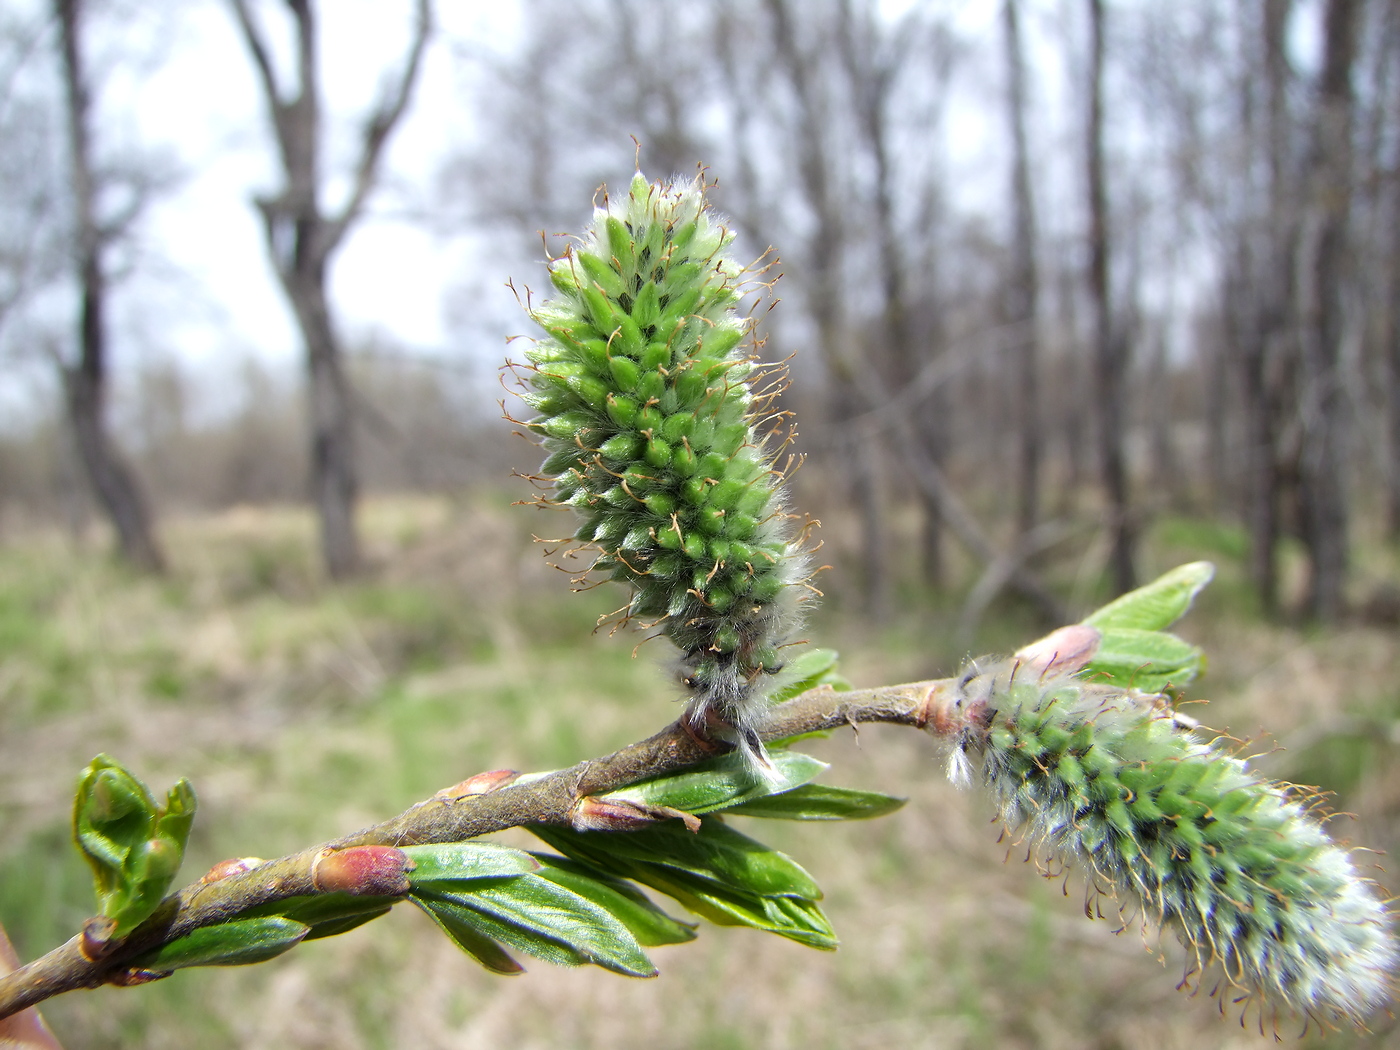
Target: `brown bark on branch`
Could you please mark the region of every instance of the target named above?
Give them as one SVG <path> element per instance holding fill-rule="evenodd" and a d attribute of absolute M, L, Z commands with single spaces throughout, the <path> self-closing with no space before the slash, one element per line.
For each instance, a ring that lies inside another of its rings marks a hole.
<path fill-rule="evenodd" d="M 313 865 L 324 852 L 371 845 L 398 846 L 462 841 L 510 828 L 538 824 L 572 825 L 581 799 L 619 789 L 643 779 L 684 769 L 712 756 L 721 745 L 705 742 L 676 722 L 652 736 L 608 755 L 482 794 L 461 796 L 445 793 L 419 803 L 387 821 L 214 882 L 193 884 L 166 899 L 153 917 L 95 961 L 84 954 L 82 933 L 36 960 L 0 978 L 0 1019 L 64 992 L 108 984 L 140 983 L 143 975 L 131 969 L 130 960 L 201 928 L 224 922 L 256 906 L 319 892 L 313 878 Z M 957 679 L 946 679 L 838 693 L 827 687 L 814 689 L 774 708 L 760 732 L 766 742 L 860 723 L 889 723 L 936 731 L 948 722 L 939 715 L 953 701 Z"/>

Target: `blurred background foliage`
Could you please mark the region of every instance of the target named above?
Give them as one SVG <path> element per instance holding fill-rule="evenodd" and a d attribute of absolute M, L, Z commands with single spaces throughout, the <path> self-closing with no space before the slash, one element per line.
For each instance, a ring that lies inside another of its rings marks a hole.
<path fill-rule="evenodd" d="M 1008 649 L 1181 561 L 1209 558 L 1222 570 L 1182 632 L 1208 650 L 1202 721 L 1235 734 L 1270 772 L 1336 792 L 1337 834 L 1381 851 L 1400 846 L 1400 547 L 1400 7 L 1382 0 L 1242 0 L 1220 3 L 550 0 L 440 6 L 421 73 L 333 267 L 326 298 L 345 386 L 359 550 L 349 572 L 329 561 L 306 494 L 316 460 L 297 355 L 306 351 L 269 265 L 286 262 L 249 199 L 282 195 L 266 109 L 229 3 L 31 2 L 0 11 L 0 792 L 0 917 L 27 958 L 65 939 L 91 909 L 84 868 L 65 830 L 73 777 L 96 751 L 110 751 L 154 784 L 189 775 L 202 798 L 187 875 L 224 856 L 279 853 L 378 819 L 479 769 L 557 767 L 639 737 L 673 714 L 663 644 L 591 631 L 624 598 L 608 588 L 574 596 L 531 538 L 568 532 L 563 517 L 516 507 L 538 455 L 498 417 L 503 337 L 528 327 L 503 281 L 542 286 L 540 256 L 581 226 L 598 185 L 707 167 L 748 257 L 780 252 L 779 309 L 763 316 L 764 357 L 793 359 L 785 404 L 800 420 L 792 509 L 821 518 L 824 602 L 811 631 L 860 686 L 952 673 L 967 654 Z M 138 991 L 67 995 L 47 1008 L 67 1046 L 1174 1046 L 1255 1044 L 1258 1018 L 1174 992 L 1181 952 L 1079 916 L 1080 881 L 1039 880 L 914 735 L 871 729 L 819 745 L 845 783 L 912 795 L 905 811 L 867 826 L 764 828 L 825 885 L 843 949 L 832 957 L 741 931 L 706 929 L 698 945 L 657 953 L 658 982 L 543 968 L 510 982 L 481 974 L 416 916 L 399 916 L 245 971 L 192 972 Z M 322 211 L 349 208 L 356 167 L 412 40 L 412 6 L 251 3 L 289 100 L 319 94 Z M 146 503 L 163 573 L 120 557 L 75 434 L 75 376 L 93 380 L 81 203 L 60 28 L 77 13 L 89 93 L 90 209 L 107 318 L 95 417 Z M 313 15 L 323 81 L 296 79 L 297 19 Z M 1333 1035 L 1327 1045 L 1389 1045 L 1394 1023 L 1382 1017 L 1373 1036 Z"/>
<path fill-rule="evenodd" d="M 551 769 L 634 740 L 675 714 L 668 671 L 636 634 L 593 634 L 594 620 L 616 603 L 607 588 L 573 596 L 530 537 L 535 513 L 488 489 L 454 496 L 371 499 L 362 522 L 373 569 L 352 584 L 321 582 L 309 511 L 271 507 L 176 518 L 166 526 L 172 570 L 164 579 L 138 575 L 111 559 L 104 544 L 47 533 L 7 544 L 0 565 L 4 606 L 0 754 L 0 915 L 26 958 L 60 942 L 92 911 L 88 873 L 67 832 L 73 775 L 104 747 L 154 782 L 191 774 L 201 799 L 184 879 L 227 856 L 278 854 L 378 819 L 471 773 L 490 768 Z M 1042 879 L 1022 844 L 1000 839 L 985 800 L 947 785 L 941 756 L 921 734 L 870 726 L 808 747 L 835 766 L 827 780 L 910 795 L 906 809 L 875 822 L 819 826 L 768 822 L 752 830 L 805 865 L 822 884 L 842 946 L 833 956 L 743 930 L 704 927 L 697 943 L 654 952 L 663 976 L 651 983 L 536 963 L 519 979 L 488 976 L 411 910 L 250 969 L 191 971 L 141 989 L 73 993 L 47 1003 L 46 1014 L 68 1046 L 731 1046 L 1130 1046 L 1258 1045 L 1257 1016 L 1237 1028 L 1238 1006 L 1176 991 L 1184 954 L 1114 914 L 1086 921 L 1083 877 L 1054 868 Z M 1185 709 L 1242 739 L 1266 770 L 1337 791 L 1335 834 L 1380 850 L 1400 847 L 1400 692 L 1394 684 L 1394 635 L 1387 627 L 1297 628 L 1264 621 L 1252 610 L 1241 560 L 1215 552 L 1222 571 L 1180 630 L 1209 651 L 1210 668 Z M 953 673 L 962 659 L 959 603 L 912 580 L 899 594 L 901 617 L 884 627 L 832 600 L 818 612 L 811 637 L 841 646 L 846 674 L 860 686 Z M 1210 541 L 1190 521 L 1164 520 L 1145 538 L 1144 567 L 1154 572 L 1202 551 Z M 1001 651 L 1029 637 L 1035 620 L 1011 607 L 985 621 L 978 646 Z M 1333 1034 L 1328 1046 L 1388 1046 L 1394 1023 L 1380 1017 L 1373 1035 Z M 1302 1024 L 1282 1019 L 1279 1031 L 1292 1044 Z"/>

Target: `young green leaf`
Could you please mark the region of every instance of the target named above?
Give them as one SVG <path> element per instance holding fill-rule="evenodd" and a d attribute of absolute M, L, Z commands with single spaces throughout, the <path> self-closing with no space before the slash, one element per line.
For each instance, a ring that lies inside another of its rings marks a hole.
<path fill-rule="evenodd" d="M 837 691 L 849 690 L 852 686 L 838 671 L 838 653 L 834 650 L 818 647 L 803 650 L 800 654 L 789 659 L 773 687 L 770 698 L 773 703 L 779 703 L 797 696 L 811 689 L 826 685 Z"/>
<path fill-rule="evenodd" d="M 183 778 L 168 793 L 163 807 L 157 804 L 145 785 L 109 756 L 98 755 L 81 776 L 74 802 L 73 828 L 75 840 L 93 870 L 99 914 L 113 921 L 109 936 L 120 937 L 146 920 L 158 908 L 180 867 L 196 807 L 195 794 Z"/>
<path fill-rule="evenodd" d="M 414 891 L 410 897 L 424 906 L 455 908 L 455 921 L 467 924 L 484 935 L 542 959 L 564 965 L 594 964 L 630 976 L 655 976 L 656 970 L 629 929 L 605 909 L 569 889 L 537 875 L 528 874 L 509 878 L 433 883 Z"/>
<path fill-rule="evenodd" d="M 828 920 L 816 902 L 795 897 L 762 895 L 727 889 L 712 880 L 662 865 L 638 864 L 636 878 L 657 891 L 670 896 L 693 913 L 718 925 L 745 926 L 791 939 L 806 946 L 824 950 L 834 949 L 838 942 Z"/>
<path fill-rule="evenodd" d="M 507 953 L 499 942 L 478 929 L 479 919 L 475 912 L 452 902 L 428 895 L 424 897 L 410 896 L 411 901 L 425 912 L 461 950 L 474 958 L 487 970 L 501 975 L 512 976 L 523 972 L 523 967 Z"/>
<path fill-rule="evenodd" d="M 139 925 L 156 911 L 178 872 L 182 859 L 182 850 L 168 838 L 153 837 L 140 843 L 131 851 L 121 872 L 121 883 L 102 901 L 101 913 L 114 921 L 112 936 L 121 936 Z"/>
<path fill-rule="evenodd" d="M 1105 631 L 1122 628 L 1159 632 L 1174 623 L 1188 611 L 1195 597 L 1213 578 L 1215 570 L 1211 563 L 1202 561 L 1179 566 L 1151 582 L 1118 598 L 1097 610 L 1082 622 Z"/>
<path fill-rule="evenodd" d="M 807 782 L 827 768 L 827 764 L 804 754 L 787 751 L 772 751 L 771 756 L 772 773 L 765 779 L 755 779 L 743 754 L 731 752 L 682 771 L 638 783 L 600 797 L 604 800 L 617 800 L 657 807 L 667 807 L 698 815 L 730 807 L 748 800 L 791 789 Z"/>
<path fill-rule="evenodd" d="M 368 896 L 337 892 L 294 897 L 261 905 L 240 913 L 240 918 L 279 917 L 296 921 L 312 928 L 304 939 L 309 940 L 341 934 L 387 913 L 400 898 Z"/>
<path fill-rule="evenodd" d="M 283 953 L 302 941 L 310 933 L 307 925 L 287 918 L 273 917 L 243 918 L 197 929 L 185 936 L 132 960 L 130 965 L 137 968 L 162 971 L 198 966 L 231 966 L 262 962 Z"/>
<path fill-rule="evenodd" d="M 585 964 L 590 961 L 557 937 L 543 935 L 530 926 L 521 926 L 501 918 L 492 912 L 471 906 L 462 895 L 433 892 L 411 898 L 443 918 L 442 924 L 446 930 L 445 921 L 451 921 L 459 930 L 470 929 L 480 938 L 504 944 L 537 958 L 555 965 L 572 967 Z M 462 945 L 455 935 L 453 939 Z"/>
<path fill-rule="evenodd" d="M 1082 674 L 1086 679 L 1151 693 L 1159 692 L 1168 687 L 1182 687 L 1194 680 L 1204 668 L 1205 658 L 1203 651 L 1172 634 L 1158 630 L 1121 627 L 1101 628 L 1102 640 L 1098 650 Z"/>
<path fill-rule="evenodd" d="M 373 920 L 388 914 L 392 909 L 392 904 L 383 904 L 378 907 L 354 914 L 350 914 L 316 923 L 304 939 L 309 941 L 347 933 Z"/>
<path fill-rule="evenodd" d="M 561 856 L 546 854 L 533 854 L 540 863 L 539 876 L 567 889 L 603 908 L 620 921 L 645 948 L 686 942 L 695 939 L 694 926 L 673 919 L 654 904 L 632 884 Z"/>
<path fill-rule="evenodd" d="M 176 852 L 182 856 L 192 827 L 197 807 L 197 800 L 192 787 L 186 778 L 181 778 L 167 793 L 165 806 L 158 811 L 153 837 L 169 840 L 176 848 Z"/>
<path fill-rule="evenodd" d="M 416 865 L 406 873 L 411 886 L 416 888 L 426 883 L 438 881 L 453 881 L 466 879 L 507 877 L 532 872 L 539 866 L 529 853 L 495 843 L 471 840 L 459 842 L 410 846 L 402 849 Z"/>
<path fill-rule="evenodd" d="M 704 819 L 697 835 L 666 825 L 658 825 L 631 833 L 581 832 L 555 826 L 533 828 L 533 832 L 564 854 L 590 868 L 640 883 L 674 898 L 691 912 L 722 925 L 744 925 L 793 939 L 810 947 L 829 948 L 836 946 L 835 935 L 816 902 L 822 894 L 809 875 L 787 857 L 743 835 L 712 817 Z"/>
<path fill-rule="evenodd" d="M 567 828 L 535 826 L 530 830 L 561 852 L 612 871 L 606 860 L 612 858 L 682 871 L 726 889 L 756 896 L 789 896 L 813 901 L 821 899 L 821 891 L 811 876 L 793 860 L 711 817 L 703 820 L 699 833 L 692 833 L 673 821 L 632 832 L 577 832 Z"/>
<path fill-rule="evenodd" d="M 122 883 L 122 870 L 132 850 L 149 837 L 157 816 L 156 805 L 145 785 L 105 754 L 93 759 L 80 779 L 75 799 L 74 816 L 75 839 L 94 871 L 99 899 L 114 892 Z"/>
<path fill-rule="evenodd" d="M 902 807 L 906 799 L 875 792 L 811 784 L 806 784 L 791 790 L 746 801 L 725 810 L 725 814 L 775 819 L 814 821 L 868 819 L 887 815 Z"/>

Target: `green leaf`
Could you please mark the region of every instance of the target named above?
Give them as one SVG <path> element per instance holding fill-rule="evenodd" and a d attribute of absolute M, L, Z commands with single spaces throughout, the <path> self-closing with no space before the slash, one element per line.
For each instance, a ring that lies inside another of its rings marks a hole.
<path fill-rule="evenodd" d="M 532 827 L 531 831 L 568 856 L 576 856 L 591 863 L 600 857 L 611 857 L 663 866 L 688 873 L 728 889 L 759 896 L 789 896 L 812 900 L 821 899 L 821 891 L 810 875 L 791 859 L 713 818 L 702 821 L 701 830 L 693 834 L 677 823 L 660 824 L 632 832 L 578 832 L 562 827 Z"/>
<path fill-rule="evenodd" d="M 411 886 L 416 887 L 422 884 L 434 881 L 508 877 L 533 872 L 538 865 L 529 853 L 495 843 L 472 841 L 411 846 L 402 849 L 416 865 L 407 874 Z"/>
<path fill-rule="evenodd" d="M 385 904 L 362 912 L 324 921 L 313 925 L 305 940 L 312 940 L 344 934 L 386 914 L 392 910 L 392 904 Z"/>
<path fill-rule="evenodd" d="M 114 891 L 122 882 L 121 871 L 132 849 L 149 838 L 157 815 L 155 802 L 143 784 L 107 755 L 103 754 L 93 759 L 80 778 L 74 805 L 74 834 L 79 847 L 93 868 L 99 899 Z"/>
<path fill-rule="evenodd" d="M 886 815 L 902 807 L 908 800 L 882 793 L 812 784 L 806 784 L 791 790 L 743 802 L 727 810 L 727 814 L 776 819 L 813 821 L 829 820 L 869 819 Z"/>
<path fill-rule="evenodd" d="M 538 875 L 528 874 L 502 879 L 479 879 L 457 883 L 435 882 L 411 894 L 412 898 L 436 907 L 455 906 L 456 921 L 467 924 L 481 934 L 548 961 L 566 965 L 590 963 L 630 976 L 654 976 L 657 972 L 630 931 L 608 911 L 576 893 Z"/>
<path fill-rule="evenodd" d="M 113 921 L 111 936 L 120 937 L 146 920 L 159 906 L 179 870 L 196 808 L 196 798 L 188 781 L 181 779 L 168 793 L 164 805 L 159 807 L 145 785 L 109 756 L 99 755 L 91 762 L 80 778 L 75 798 L 73 822 L 74 838 L 92 869 L 99 913 Z"/>
<path fill-rule="evenodd" d="M 576 861 L 619 878 L 636 881 L 672 897 L 695 914 L 724 925 L 744 925 L 785 936 L 812 947 L 833 948 L 837 940 L 816 902 L 822 894 L 809 875 L 789 858 L 737 832 L 713 817 L 704 819 L 698 835 L 663 824 L 629 833 L 581 832 L 555 826 L 531 828 L 537 836 Z"/>
<path fill-rule="evenodd" d="M 604 908 L 625 926 L 643 947 L 649 947 L 688 942 L 696 937 L 693 926 L 673 919 L 658 907 L 632 884 L 567 858 L 548 854 L 533 854 L 541 865 L 539 876 L 565 888 Z"/>
<path fill-rule="evenodd" d="M 144 922 L 159 906 L 179 869 L 182 858 L 180 847 L 167 838 L 153 837 L 132 850 L 122 871 L 122 883 L 107 896 L 102 906 L 102 914 L 114 920 L 113 936 L 120 936 Z"/>
<path fill-rule="evenodd" d="M 387 913 L 400 898 L 353 895 L 337 892 L 294 897 L 257 906 L 240 913 L 240 918 L 267 917 L 281 917 L 299 922 L 312 928 L 305 939 L 311 940 L 346 932 Z"/>
<path fill-rule="evenodd" d="M 1204 669 L 1205 659 L 1203 651 L 1174 635 L 1156 630 L 1125 628 L 1102 629 L 1103 638 L 1098 652 L 1082 673 L 1090 681 L 1110 681 L 1116 685 L 1136 688 L 1148 693 L 1159 692 L 1169 686 L 1182 687 L 1192 681 Z"/>
<path fill-rule="evenodd" d="M 1159 631 L 1173 624 L 1188 611 L 1195 597 L 1214 576 L 1215 569 L 1211 563 L 1202 561 L 1179 566 L 1146 585 L 1122 596 L 1088 616 L 1082 623 L 1107 631 L 1113 629 L 1132 629 L 1144 631 Z"/>
<path fill-rule="evenodd" d="M 677 773 L 638 783 L 600 797 L 604 800 L 619 800 L 650 806 L 668 807 L 698 815 L 730 807 L 748 800 L 796 787 L 807 782 L 827 768 L 827 764 L 805 754 L 775 750 L 770 756 L 777 777 L 771 782 L 755 777 L 742 756 L 733 751 Z"/>
<path fill-rule="evenodd" d="M 834 949 L 838 944 L 833 928 L 816 902 L 792 897 L 768 897 L 727 890 L 711 881 L 685 872 L 660 866 L 652 866 L 639 873 L 637 878 L 658 891 L 672 897 L 693 913 L 719 925 L 744 926 L 779 935 L 810 947 L 826 950 Z"/>
<path fill-rule="evenodd" d="M 476 915 L 468 909 L 433 897 L 418 898 L 411 895 L 410 899 L 428 915 L 460 949 L 477 960 L 486 969 L 501 975 L 515 975 L 523 972 L 523 967 L 506 952 L 499 942 L 481 932 L 474 923 Z"/>
<path fill-rule="evenodd" d="M 196 966 L 227 965 L 241 965 L 261 962 L 287 951 L 306 937 L 310 929 L 305 924 L 281 917 L 264 917 L 239 919 L 195 930 L 189 934 L 133 960 L 130 965 L 149 970 L 172 970 Z"/>
<path fill-rule="evenodd" d="M 182 778 L 168 791 L 166 804 L 156 820 L 155 836 L 166 838 L 178 845 L 179 852 L 183 854 L 192 826 L 197 806 L 196 797 L 192 787 L 187 779 Z"/>
<path fill-rule="evenodd" d="M 838 653 L 834 650 L 819 647 L 804 650 L 801 654 L 789 660 L 778 677 L 776 686 L 768 693 L 772 703 L 780 703 L 818 686 L 829 685 L 838 692 L 851 689 L 850 683 L 840 675 L 837 669 Z"/>

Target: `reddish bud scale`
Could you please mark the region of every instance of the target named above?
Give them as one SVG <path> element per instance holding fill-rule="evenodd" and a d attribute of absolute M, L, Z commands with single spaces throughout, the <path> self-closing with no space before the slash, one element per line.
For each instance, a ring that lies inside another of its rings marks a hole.
<path fill-rule="evenodd" d="M 400 849 L 381 846 L 361 846 L 337 850 L 327 848 L 317 855 L 312 865 L 312 883 L 320 893 L 340 892 L 352 895 L 377 896 L 395 896 L 407 893 L 411 889 L 406 873 L 414 867 L 414 862 Z"/>
<path fill-rule="evenodd" d="M 457 799 L 489 793 L 514 781 L 520 774 L 517 770 L 502 769 L 483 772 L 472 776 L 451 787 L 440 790 L 434 797 L 438 799 Z"/>
<path fill-rule="evenodd" d="M 251 870 L 266 862 L 262 859 L 253 857 L 225 859 L 213 865 L 199 880 L 201 884 L 211 884 Z"/>

